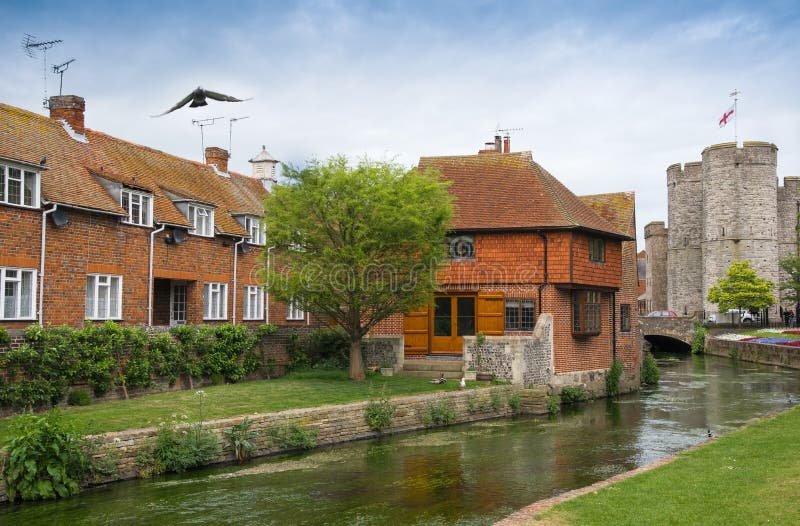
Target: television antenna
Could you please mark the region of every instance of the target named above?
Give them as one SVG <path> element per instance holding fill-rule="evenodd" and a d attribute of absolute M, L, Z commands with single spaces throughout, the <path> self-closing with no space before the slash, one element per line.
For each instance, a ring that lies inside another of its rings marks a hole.
<path fill-rule="evenodd" d="M 44 98 L 43 101 L 43 105 L 46 109 L 48 106 L 47 85 L 47 50 L 64 41 L 58 39 L 47 41 L 40 41 L 33 35 L 25 33 L 21 42 L 21 46 L 26 55 L 31 58 L 36 58 L 37 52 L 41 51 L 43 59 Z"/>
<path fill-rule="evenodd" d="M 209 126 L 215 124 L 215 121 L 223 119 L 223 117 L 210 117 L 212 118 L 201 119 L 197 120 L 192 118 L 192 124 L 200 127 L 201 135 L 201 160 L 205 160 L 204 134 L 204 127 Z"/>
<path fill-rule="evenodd" d="M 496 135 L 497 134 L 503 134 L 504 137 L 510 137 L 511 132 L 523 131 L 525 129 L 523 128 L 511 128 L 503 129 L 499 128 L 499 123 L 495 130 Z"/>
<path fill-rule="evenodd" d="M 73 58 L 66 62 L 59 65 L 52 66 L 53 73 L 60 75 L 59 95 L 62 95 L 63 85 L 63 75 L 66 70 L 68 70 L 70 64 L 76 60 Z"/>
<path fill-rule="evenodd" d="M 229 120 L 229 150 L 228 148 L 229 157 L 232 157 L 232 127 L 233 123 L 242 120 L 249 118 L 249 116 L 241 116 L 243 117 L 239 117 L 231 118 Z"/>

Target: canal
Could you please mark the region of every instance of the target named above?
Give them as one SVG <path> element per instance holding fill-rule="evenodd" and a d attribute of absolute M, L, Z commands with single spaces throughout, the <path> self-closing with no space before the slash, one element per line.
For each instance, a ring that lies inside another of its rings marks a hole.
<path fill-rule="evenodd" d="M 148 480 L 129 481 L 91 489 L 74 498 L 51 502 L 0 507 L 0 523 L 18 526 L 40 524 L 96 525 L 259 524 L 414 525 L 489 524 L 532 502 L 599 481 L 669 455 L 705 440 L 709 429 L 716 435 L 728 433 L 752 418 L 788 408 L 800 398 L 800 372 L 721 358 L 666 354 L 658 357 L 662 373 L 660 386 L 611 401 L 599 400 L 568 409 L 555 419 L 526 417 L 509 420 L 496 420 L 343 445 L 256 461 L 244 467 L 229 466 Z"/>

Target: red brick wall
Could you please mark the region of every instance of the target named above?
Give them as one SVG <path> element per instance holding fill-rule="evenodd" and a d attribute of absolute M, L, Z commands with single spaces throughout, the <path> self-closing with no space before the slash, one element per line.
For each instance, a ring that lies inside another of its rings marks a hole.
<path fill-rule="evenodd" d="M 68 209 L 70 224 L 57 229 L 48 219 L 47 230 L 45 275 L 38 277 L 42 211 L 0 205 L 0 224 L 15 225 L 0 232 L 0 266 L 31 268 L 37 270 L 38 284 L 44 283 L 43 317 L 45 323 L 79 326 L 84 323 L 87 273 L 122 275 L 122 324 L 141 325 L 147 324 L 149 246 L 152 229 L 124 224 L 117 217 Z M 221 237 L 210 238 L 188 235 L 186 241 L 177 245 L 164 243 L 169 229 L 155 235 L 154 250 L 154 282 L 153 323 L 169 320 L 169 279 L 187 280 L 187 323 L 222 323 L 233 321 L 233 279 L 234 239 Z M 251 252 L 237 256 L 236 322 L 251 325 L 262 324 L 264 320 L 244 321 L 244 286 L 259 284 L 258 274 L 260 249 L 251 245 Z M 202 313 L 203 284 L 207 282 L 223 282 L 228 284 L 228 319 L 221 321 L 204 321 Z M 292 322 L 286 321 L 286 306 L 270 299 L 270 322 L 277 325 L 302 326 L 304 321 Z M 18 322 L 2 322 L 2 326 L 11 329 L 22 329 L 36 320 L 27 320 Z M 319 325 L 320 321 L 311 317 L 312 325 Z"/>
<path fill-rule="evenodd" d="M 0 205 L 0 247 L 0 266 L 32 269 L 36 269 L 37 279 L 39 281 L 40 251 L 41 221 L 42 211 Z M 23 328 L 29 325 L 32 321 L 23 321 L 21 322 L 0 322 L 6 329 L 16 329 Z"/>
<path fill-rule="evenodd" d="M 594 336 L 572 336 L 572 291 L 549 286 L 543 292 L 543 311 L 553 313 L 553 340 L 554 370 L 556 374 L 578 371 L 608 368 L 611 364 L 612 354 L 611 309 L 611 293 L 601 293 L 601 333 Z"/>

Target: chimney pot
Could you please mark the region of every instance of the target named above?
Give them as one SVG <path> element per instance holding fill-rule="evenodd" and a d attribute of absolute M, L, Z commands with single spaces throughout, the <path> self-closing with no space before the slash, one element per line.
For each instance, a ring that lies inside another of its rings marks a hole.
<path fill-rule="evenodd" d="M 510 153 L 510 135 L 509 137 L 508 135 L 504 137 L 503 142 L 503 153 Z"/>
<path fill-rule="evenodd" d="M 85 98 L 74 95 L 61 95 L 49 97 L 50 118 L 54 120 L 65 120 L 76 134 L 85 135 L 84 117 L 85 111 Z"/>
<path fill-rule="evenodd" d="M 494 140 L 495 149 L 496 153 L 501 153 L 501 136 L 499 135 L 495 135 Z"/>
<path fill-rule="evenodd" d="M 227 150 L 217 147 L 207 147 L 205 149 L 206 165 L 215 165 L 218 171 L 225 173 L 228 173 L 228 164 L 229 154 Z"/>

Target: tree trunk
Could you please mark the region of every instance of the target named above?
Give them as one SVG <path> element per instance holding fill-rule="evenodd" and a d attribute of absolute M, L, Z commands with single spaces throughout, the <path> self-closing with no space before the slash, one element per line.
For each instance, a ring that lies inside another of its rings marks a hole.
<path fill-rule="evenodd" d="M 351 339 L 350 346 L 350 356 L 349 379 L 357 381 L 363 381 L 365 378 L 363 354 L 361 348 L 361 337 L 357 339 Z"/>
<path fill-rule="evenodd" d="M 122 383 L 121 386 L 124 396 L 125 401 L 126 400 L 129 400 L 129 396 L 127 388 L 125 383 Z"/>

